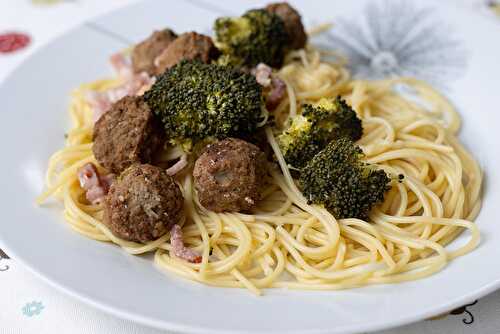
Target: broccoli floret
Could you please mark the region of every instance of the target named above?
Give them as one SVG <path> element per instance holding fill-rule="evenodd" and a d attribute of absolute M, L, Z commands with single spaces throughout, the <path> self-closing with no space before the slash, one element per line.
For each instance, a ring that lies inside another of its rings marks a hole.
<path fill-rule="evenodd" d="M 324 148 L 332 140 L 343 136 L 347 136 L 354 141 L 360 139 L 362 135 L 362 125 L 354 110 L 343 100 L 339 96 L 335 99 L 322 99 L 314 104 L 308 104 L 303 106 L 302 114 L 294 117 L 291 121 L 290 125 L 278 138 L 279 145 L 285 159 L 289 165 L 295 168 L 302 168 L 316 154 Z"/>
<path fill-rule="evenodd" d="M 145 100 L 151 109 L 162 121 L 167 136 L 173 144 L 195 143 L 200 140 L 210 137 L 216 138 L 235 137 L 244 138 L 255 131 L 258 123 L 262 120 L 261 114 L 263 102 L 261 87 L 252 75 L 244 73 L 231 67 L 212 64 L 204 64 L 198 61 L 188 61 L 184 60 L 171 68 L 158 77 L 154 85 L 144 95 Z"/>
<path fill-rule="evenodd" d="M 215 39 L 215 44 L 223 54 L 219 59 L 219 63 L 242 67 L 242 66 L 250 68 L 255 66 L 260 63 L 264 63 L 272 67 L 280 67 L 282 64 L 289 38 L 285 28 L 284 23 L 280 17 L 265 10 L 261 9 L 247 11 L 242 17 L 223 17 L 216 20 L 214 25 Z"/>
<path fill-rule="evenodd" d="M 371 208 L 375 205 L 383 201 L 385 192 L 389 190 L 391 180 L 383 170 L 362 161 L 363 153 L 360 147 L 355 144 L 348 137 L 342 137 L 329 143 L 327 147 L 317 154 L 301 171 L 299 182 L 303 194 L 310 203 L 323 205 L 335 217 L 339 219 L 346 218 L 353 218 L 366 219 Z"/>

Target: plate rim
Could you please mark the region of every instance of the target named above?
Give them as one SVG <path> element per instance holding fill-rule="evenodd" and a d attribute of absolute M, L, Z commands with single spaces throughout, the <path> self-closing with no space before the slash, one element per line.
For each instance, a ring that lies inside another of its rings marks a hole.
<path fill-rule="evenodd" d="M 22 257 L 18 257 L 16 253 L 7 244 L 3 243 L 2 248 L 6 250 L 9 256 L 48 285 L 78 301 L 80 301 L 90 306 L 126 321 L 131 321 L 152 328 L 163 330 L 169 330 L 182 333 L 205 334 L 255 334 L 255 331 L 218 329 L 213 327 L 211 328 L 204 328 L 197 326 L 188 325 L 181 323 L 141 316 L 134 313 L 112 305 L 95 300 L 62 283 L 57 282 L 53 280 L 47 275 L 39 271 L 31 265 Z M 408 315 L 399 317 L 392 321 L 382 320 L 375 323 L 366 324 L 362 323 L 348 327 L 342 332 L 347 334 L 352 333 L 364 332 L 369 333 L 377 331 L 386 330 L 406 325 L 437 316 L 464 305 L 476 299 L 480 299 L 493 292 L 500 289 L 500 278 L 476 290 L 452 300 L 445 304 L 441 304 L 431 309 L 429 308 L 423 311 L 418 311 Z M 325 329 L 312 329 L 308 330 L 261 330 L 260 333 L 277 334 L 285 334 L 290 333 L 299 334 L 329 334 L 338 332 Z M 315 291 L 305 291 L 308 293 L 315 293 Z M 219 287 L 208 287 L 217 289 Z M 200 283 L 193 282 L 195 285 Z"/>

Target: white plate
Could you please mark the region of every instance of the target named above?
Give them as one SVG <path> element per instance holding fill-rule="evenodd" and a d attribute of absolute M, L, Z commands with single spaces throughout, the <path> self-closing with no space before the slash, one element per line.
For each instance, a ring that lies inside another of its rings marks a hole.
<path fill-rule="evenodd" d="M 278 290 L 267 291 L 264 297 L 256 298 L 244 290 L 213 288 L 189 282 L 172 275 L 165 275 L 154 268 L 149 258 L 129 255 L 112 245 L 93 241 L 71 231 L 62 218 L 60 204 L 37 209 L 32 202 L 42 189 L 43 175 L 50 154 L 63 145 L 64 130 L 68 127 L 67 105 L 69 92 L 81 83 L 111 74 L 106 61 L 110 54 L 148 35 L 152 29 L 169 26 L 178 31 L 192 30 L 207 31 L 214 19 L 222 14 L 218 7 L 229 13 L 240 13 L 255 3 L 213 0 L 212 4 L 207 2 L 149 1 L 118 11 L 72 31 L 39 51 L 12 74 L 0 89 L 2 120 L 0 124 L 2 204 L 1 238 L 9 254 L 58 288 L 86 302 L 118 316 L 160 328 L 197 333 L 240 333 L 261 332 L 284 333 L 343 333 L 378 330 L 423 319 L 462 305 L 493 291 L 500 286 L 500 268 L 497 259 L 500 254 L 500 226 L 498 222 L 500 174 L 498 94 L 500 85 L 500 46 L 496 42 L 500 29 L 494 22 L 454 7 L 447 7 L 434 1 L 405 2 L 406 8 L 398 7 L 379 13 L 370 8 L 372 31 L 380 31 L 384 41 L 407 39 L 411 42 L 396 52 L 399 68 L 388 55 L 373 61 L 370 56 L 378 51 L 365 52 L 356 47 L 358 56 L 355 68 L 361 75 L 379 75 L 396 70 L 418 70 L 418 76 L 432 79 L 444 88 L 462 114 L 464 122 L 461 138 L 480 161 L 486 172 L 484 205 L 477 221 L 482 232 L 482 243 L 474 252 L 451 262 L 443 271 L 429 278 L 404 284 L 376 286 L 345 291 L 309 292 Z M 362 24 L 367 13 L 366 4 L 388 6 L 382 1 L 294 1 L 308 25 L 343 18 L 355 25 Z M 340 38 L 353 31 L 357 41 L 361 41 L 359 32 L 336 20 Z M 422 8 L 430 8 L 434 18 L 420 17 L 414 23 L 408 19 Z M 404 22 L 423 30 L 422 36 L 405 35 Z M 338 39 L 330 38 L 331 48 L 341 47 Z M 446 26 L 449 32 L 438 32 Z M 408 55 L 408 47 L 416 47 Z"/>

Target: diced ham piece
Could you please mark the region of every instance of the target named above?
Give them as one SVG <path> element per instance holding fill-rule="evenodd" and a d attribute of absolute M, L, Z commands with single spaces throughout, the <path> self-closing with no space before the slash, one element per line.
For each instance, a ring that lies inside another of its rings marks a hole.
<path fill-rule="evenodd" d="M 93 204 L 97 204 L 102 202 L 108 191 L 111 184 L 114 180 L 115 176 L 114 174 L 110 174 L 101 176 L 97 170 L 96 166 L 92 163 L 87 163 L 79 169 L 77 173 L 80 185 L 86 192 L 86 197 L 89 202 Z"/>
<path fill-rule="evenodd" d="M 271 87 L 266 99 L 266 106 L 268 110 L 273 110 L 278 106 L 285 96 L 286 92 L 286 85 L 284 81 L 276 77 L 272 77 L 270 87 Z"/>
<path fill-rule="evenodd" d="M 112 103 L 105 91 L 103 92 L 90 91 L 86 93 L 86 99 L 90 106 L 93 112 L 93 121 L 96 122 L 106 111 L 110 109 Z"/>
<path fill-rule="evenodd" d="M 119 76 L 124 77 L 131 77 L 133 74 L 132 65 L 130 61 L 120 52 L 119 53 L 113 54 L 110 58 L 110 62 L 112 66 Z"/>
<path fill-rule="evenodd" d="M 255 76 L 256 80 L 264 89 L 264 93 L 266 97 L 266 108 L 269 110 L 273 110 L 277 107 L 284 97 L 286 92 L 286 85 L 284 81 L 273 75 L 271 67 L 263 63 L 260 63 L 250 72 Z"/>
<path fill-rule="evenodd" d="M 177 162 L 172 166 L 166 170 L 167 174 L 171 176 L 175 175 L 176 174 L 186 167 L 188 162 L 187 161 L 187 154 L 183 154 Z"/>
<path fill-rule="evenodd" d="M 138 88 L 134 90 L 134 94 L 138 96 L 143 95 L 146 91 L 150 89 L 157 79 L 148 75 L 147 72 L 142 72 L 134 76 L 135 80 L 135 87 L 137 87 Z"/>
<path fill-rule="evenodd" d="M 192 263 L 200 263 L 202 259 L 201 255 L 195 251 L 189 248 L 185 247 L 183 240 L 183 235 L 181 227 L 176 224 L 171 228 L 170 235 L 171 233 L 170 240 L 173 254 L 177 257 L 185 260 Z"/>
<path fill-rule="evenodd" d="M 255 76 L 257 83 L 264 87 L 268 87 L 271 83 L 271 79 L 272 71 L 271 67 L 263 63 L 259 63 L 254 69 L 252 69 L 251 73 Z"/>
<path fill-rule="evenodd" d="M 130 62 L 120 53 L 111 56 L 110 61 L 117 74 L 125 81 L 120 86 L 101 92 L 91 91 L 87 93 L 87 100 L 93 111 L 93 119 L 95 123 L 103 114 L 111 108 L 112 104 L 126 96 L 133 95 L 141 95 L 154 84 L 155 78 L 149 76 L 145 71 L 134 75 Z"/>
<path fill-rule="evenodd" d="M 116 179 L 116 175 L 112 173 L 105 175 L 99 175 L 99 178 L 103 188 L 109 190 L 109 189 L 111 185 L 114 181 Z M 107 191 L 106 192 L 107 194 Z"/>

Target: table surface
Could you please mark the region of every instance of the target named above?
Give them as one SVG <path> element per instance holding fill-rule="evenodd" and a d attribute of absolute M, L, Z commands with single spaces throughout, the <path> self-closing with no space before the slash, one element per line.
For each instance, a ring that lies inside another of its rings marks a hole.
<path fill-rule="evenodd" d="M 165 332 L 145 327 L 104 313 L 65 295 L 44 283 L 3 252 L 0 245 L 0 334 L 35 334 L 54 333 L 61 329 L 66 333 L 152 334 Z M 98 15 L 129 4 L 139 0 L 0 0 L 0 82 L 27 57 L 49 41 L 71 28 Z M 379 333 L 379 334 L 448 333 L 468 333 L 491 334 L 500 333 L 500 290 L 489 296 L 434 319 Z M 497 15 L 500 24 L 500 1 L 482 0 L 446 0 L 460 6 L 466 6 L 473 10 L 491 18 Z"/>

